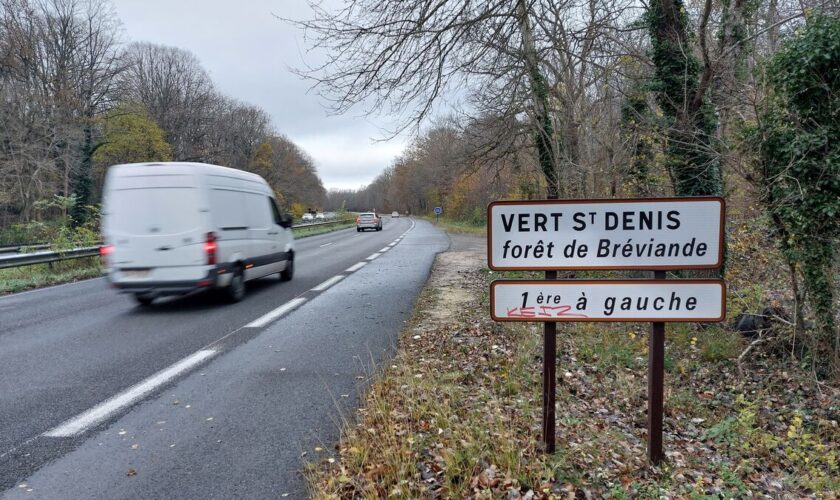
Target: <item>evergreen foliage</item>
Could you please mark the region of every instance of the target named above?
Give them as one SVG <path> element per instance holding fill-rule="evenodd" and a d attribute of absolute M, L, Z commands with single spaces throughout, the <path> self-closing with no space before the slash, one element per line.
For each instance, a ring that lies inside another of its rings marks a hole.
<path fill-rule="evenodd" d="M 812 345 L 814 358 L 822 374 L 840 376 L 840 333 L 834 313 L 834 302 L 837 292 L 834 268 L 840 236 L 840 109 L 840 19 L 818 16 L 809 20 L 804 29 L 786 43 L 768 65 L 768 81 L 770 96 L 757 126 L 750 130 L 751 142 L 758 155 L 756 169 L 763 188 L 763 200 L 775 221 L 783 252 L 788 260 L 801 266 L 808 300 L 814 311 L 817 325 Z"/>
<path fill-rule="evenodd" d="M 657 0 L 650 3 L 646 19 L 651 40 L 651 56 L 655 69 L 651 85 L 665 118 L 667 130 L 666 166 L 672 178 L 675 193 L 680 196 L 722 195 L 722 176 L 714 142 L 714 136 L 718 125 L 716 114 L 699 82 L 700 63 L 693 54 L 690 42 L 688 17 L 682 0 Z"/>

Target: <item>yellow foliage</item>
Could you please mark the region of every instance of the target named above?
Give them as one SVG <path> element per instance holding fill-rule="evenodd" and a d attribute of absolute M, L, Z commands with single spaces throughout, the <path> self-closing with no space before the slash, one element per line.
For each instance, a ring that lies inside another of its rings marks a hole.
<path fill-rule="evenodd" d="M 306 207 L 302 204 L 298 202 L 291 203 L 291 212 L 294 218 L 298 219 L 302 217 L 302 216 L 306 211 Z"/>
<path fill-rule="evenodd" d="M 251 168 L 261 174 L 268 172 L 272 166 L 273 149 L 270 143 L 265 142 L 258 146 L 251 163 Z"/>

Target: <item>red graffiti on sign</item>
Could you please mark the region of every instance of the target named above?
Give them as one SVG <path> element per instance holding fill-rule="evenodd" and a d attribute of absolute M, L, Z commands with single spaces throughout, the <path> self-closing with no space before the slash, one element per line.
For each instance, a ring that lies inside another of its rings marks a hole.
<path fill-rule="evenodd" d="M 535 317 L 535 312 L 534 307 L 521 307 L 523 308 L 516 307 L 518 308 L 508 309 L 507 312 L 508 317 L 531 318 Z"/>
<path fill-rule="evenodd" d="M 558 306 L 539 306 L 538 308 L 532 307 L 524 307 L 508 308 L 506 317 L 513 318 L 532 318 L 539 317 L 543 318 L 564 317 L 588 318 L 588 315 L 577 313 L 570 313 L 572 306 L 568 305 L 562 305 Z M 539 309 L 538 311 L 534 309 Z"/>

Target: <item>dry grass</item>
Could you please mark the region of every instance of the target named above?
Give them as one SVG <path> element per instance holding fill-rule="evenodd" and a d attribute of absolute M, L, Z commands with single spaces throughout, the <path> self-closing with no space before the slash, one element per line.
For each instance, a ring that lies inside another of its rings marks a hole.
<path fill-rule="evenodd" d="M 444 217 L 438 219 L 433 216 L 429 217 L 424 217 L 422 218 L 449 232 L 479 236 L 486 236 L 486 225 L 476 225 L 465 222 L 452 220 Z"/>
<path fill-rule="evenodd" d="M 541 329 L 534 325 L 496 324 L 488 320 L 487 285 L 494 275 L 483 269 L 483 254 L 441 253 L 412 320 L 402 333 L 399 353 L 372 384 L 356 422 L 345 427 L 337 461 L 312 464 L 307 472 L 314 498 L 610 498 L 836 497 L 840 488 L 838 416 L 840 397 L 809 382 L 808 373 L 772 356 L 760 355 L 751 361 L 747 376 L 740 376 L 733 360 L 744 346 L 739 336 L 718 327 L 701 329 L 690 325 L 669 325 L 667 342 L 665 440 L 667 461 L 660 469 L 646 466 L 646 378 L 648 324 L 568 324 L 558 329 L 557 453 L 549 457 L 538 452 L 541 412 Z"/>

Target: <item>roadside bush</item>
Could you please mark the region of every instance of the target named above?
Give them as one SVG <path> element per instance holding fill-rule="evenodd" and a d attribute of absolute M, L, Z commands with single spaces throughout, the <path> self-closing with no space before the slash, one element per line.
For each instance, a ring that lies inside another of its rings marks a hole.
<path fill-rule="evenodd" d="M 779 244 L 791 267 L 801 272 L 808 302 L 814 313 L 816 324 L 810 345 L 812 359 L 819 375 L 840 380 L 840 334 L 835 316 L 835 299 L 837 292 L 835 269 L 836 250 L 840 241 L 840 141 L 840 121 L 837 114 L 840 109 L 840 19 L 823 16 L 814 16 L 808 20 L 804 28 L 788 41 L 767 66 L 769 98 L 756 126 L 748 131 L 749 142 L 757 154 L 756 171 L 762 199 L 770 214 Z"/>

